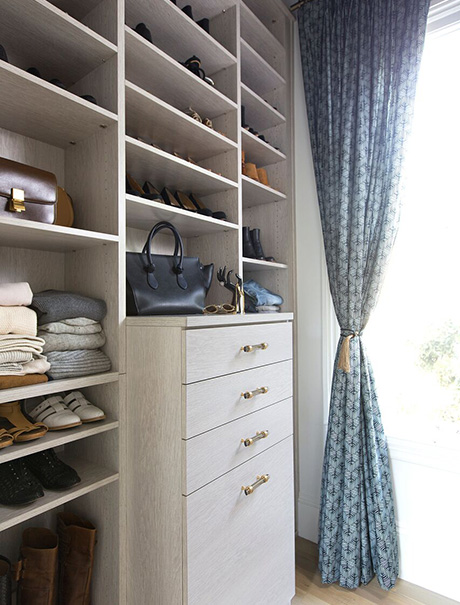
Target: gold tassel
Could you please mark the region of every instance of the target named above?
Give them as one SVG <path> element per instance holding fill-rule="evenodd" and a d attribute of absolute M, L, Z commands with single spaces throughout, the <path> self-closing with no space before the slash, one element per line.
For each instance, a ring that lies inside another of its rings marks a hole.
<path fill-rule="evenodd" d="M 348 373 L 350 372 L 350 341 L 354 336 L 354 334 L 346 336 L 343 340 L 340 351 L 338 362 L 338 368 Z"/>

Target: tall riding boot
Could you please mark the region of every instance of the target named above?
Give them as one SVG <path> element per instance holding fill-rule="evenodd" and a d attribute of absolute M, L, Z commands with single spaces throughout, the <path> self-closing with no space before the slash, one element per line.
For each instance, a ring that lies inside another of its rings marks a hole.
<path fill-rule="evenodd" d="M 256 258 L 256 257 L 250 233 L 250 227 L 243 227 L 243 256 L 247 258 Z"/>
<path fill-rule="evenodd" d="M 59 513 L 58 518 L 58 532 L 60 540 L 59 558 L 60 562 L 59 593 L 59 604 L 64 605 L 90 605 L 90 587 L 94 558 L 94 552 L 96 541 L 96 530 L 92 524 L 81 519 L 72 513 Z"/>
<path fill-rule="evenodd" d="M 23 536 L 19 562 L 16 567 L 16 579 L 19 583 L 19 590 L 18 605 L 55 605 L 57 593 L 56 587 L 57 581 L 58 546 L 58 536 L 47 528 L 28 528 L 23 532 Z"/>
<path fill-rule="evenodd" d="M 11 566 L 10 561 L 6 558 L 0 555 L 0 605 L 11 605 Z"/>

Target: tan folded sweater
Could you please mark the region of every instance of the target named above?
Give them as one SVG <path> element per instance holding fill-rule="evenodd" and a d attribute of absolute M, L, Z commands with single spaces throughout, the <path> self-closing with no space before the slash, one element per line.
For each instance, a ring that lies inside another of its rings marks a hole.
<path fill-rule="evenodd" d="M 4 335 L 11 334 L 36 336 L 37 332 L 37 314 L 32 310 L 23 306 L 15 306 L 1 307 L 0 305 L 0 334 Z"/>
<path fill-rule="evenodd" d="M 0 389 L 6 389 L 18 387 L 27 386 L 34 384 L 46 382 L 48 381 L 48 377 L 43 374 L 30 374 L 23 376 L 0 376 Z"/>

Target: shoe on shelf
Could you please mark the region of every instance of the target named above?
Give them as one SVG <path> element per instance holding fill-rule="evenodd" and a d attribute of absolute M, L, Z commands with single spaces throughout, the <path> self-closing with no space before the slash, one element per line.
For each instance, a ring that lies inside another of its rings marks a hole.
<path fill-rule="evenodd" d="M 27 528 L 23 533 L 19 560 L 15 567 L 15 579 L 18 583 L 18 602 L 22 605 L 55 605 L 57 595 L 58 559 L 58 536 L 46 528 Z"/>
<path fill-rule="evenodd" d="M 255 254 L 255 259 L 263 260 L 271 262 L 275 262 L 274 257 L 266 257 L 264 253 L 260 239 L 260 229 L 257 228 L 250 231 L 250 235 L 252 242 Z"/>
<path fill-rule="evenodd" d="M 193 14 L 191 5 L 187 5 L 182 8 L 182 12 L 184 12 L 189 18 L 193 20 Z"/>
<path fill-rule="evenodd" d="M 161 195 L 161 194 L 154 186 L 150 181 L 146 181 L 143 186 L 142 188 L 145 194 L 148 195 L 150 200 L 155 201 L 160 203 L 164 203 L 164 201 Z"/>
<path fill-rule="evenodd" d="M 246 162 L 245 161 L 244 166 L 243 174 L 252 179 L 258 182 L 259 182 L 259 179 L 256 164 L 251 162 Z"/>
<path fill-rule="evenodd" d="M 176 200 L 178 201 L 182 208 L 183 208 L 192 212 L 197 212 L 197 208 L 186 194 L 180 191 L 176 191 L 175 196 Z"/>
<path fill-rule="evenodd" d="M 146 23 L 140 23 L 136 25 L 135 30 L 136 32 L 144 38 L 151 43 L 153 43 L 152 37 L 150 31 L 145 24 Z"/>
<path fill-rule="evenodd" d="M 209 34 L 210 32 L 209 27 L 210 23 L 208 18 L 204 18 L 198 21 L 197 20 L 197 25 L 198 25 L 203 29 Z"/>
<path fill-rule="evenodd" d="M 8 57 L 5 49 L 1 44 L 0 47 L 0 60 L 2 60 L 8 63 Z"/>
<path fill-rule="evenodd" d="M 64 605 L 90 605 L 90 586 L 92 575 L 97 532 L 95 526 L 88 521 L 80 519 L 77 515 L 69 512 L 57 514 L 57 530 L 59 538 L 59 580 L 58 584 L 59 602 Z"/>
<path fill-rule="evenodd" d="M 64 397 L 64 402 L 71 411 L 81 418 L 82 423 L 86 423 L 98 421 L 105 419 L 106 417 L 105 413 L 98 407 L 88 401 L 80 391 L 73 391 Z"/>
<path fill-rule="evenodd" d="M 154 201 L 158 201 L 156 194 L 146 192 L 132 176 L 128 172 L 126 175 L 126 192 L 129 194 L 142 197 L 142 198 L 147 199 Z"/>
<path fill-rule="evenodd" d="M 23 458 L 24 463 L 28 469 L 45 489 L 54 490 L 63 490 L 68 489 L 81 482 L 81 480 L 77 472 L 71 467 L 59 459 L 53 449 L 49 449 Z"/>
<path fill-rule="evenodd" d="M 257 173 L 259 182 L 264 185 L 269 186 L 268 176 L 266 170 L 263 168 L 257 168 Z"/>
<path fill-rule="evenodd" d="M 28 412 L 29 416 L 35 420 L 42 422 L 47 426 L 50 431 L 66 429 L 76 427 L 82 424 L 81 419 L 66 406 L 62 397 L 58 395 L 54 395 L 44 399 L 38 405 Z"/>
<path fill-rule="evenodd" d="M 97 101 L 95 97 L 91 95 L 82 95 L 79 97 L 90 102 L 96 105 L 98 105 Z"/>
<path fill-rule="evenodd" d="M 0 483 L 1 487 L 0 494 L 0 504 L 10 506 L 27 504 L 33 502 L 44 495 L 42 487 L 25 465 L 23 459 L 13 461 L 0 464 Z"/>
<path fill-rule="evenodd" d="M 161 193 L 162 197 L 166 204 L 176 208 L 179 208 L 184 209 L 182 205 L 177 200 L 173 194 L 169 189 L 165 188 L 161 191 Z"/>
<path fill-rule="evenodd" d="M 0 555 L 0 605 L 11 605 L 12 601 L 11 574 L 11 564 L 9 560 L 5 557 Z"/>
<path fill-rule="evenodd" d="M 63 82 L 56 78 L 54 78 L 50 80 L 50 83 L 62 89 L 67 90 L 67 88 L 63 83 Z"/>
<path fill-rule="evenodd" d="M 19 401 L 16 401 L 0 405 L 0 426 L 13 438 L 14 442 L 19 443 L 31 441 L 42 437 L 48 432 L 48 427 L 39 421 L 37 422 L 30 422 L 22 413 Z"/>
<path fill-rule="evenodd" d="M 0 449 L 2 449 L 11 445 L 12 445 L 14 441 L 13 437 L 6 429 L 0 428 Z"/>
<path fill-rule="evenodd" d="M 26 71 L 31 74 L 37 77 L 41 78 L 41 75 L 38 69 L 34 67 L 29 67 Z"/>
<path fill-rule="evenodd" d="M 253 245 L 252 239 L 250 233 L 250 227 L 246 226 L 243 226 L 242 234 L 243 238 L 243 257 L 255 259 L 256 257 L 255 251 Z"/>
<path fill-rule="evenodd" d="M 216 211 L 214 212 L 207 208 L 205 206 L 198 196 L 194 194 L 190 194 L 190 198 L 193 203 L 197 209 L 198 213 L 202 214 L 206 216 L 211 216 L 214 218 L 221 220 L 227 220 L 227 215 L 222 211 Z"/>

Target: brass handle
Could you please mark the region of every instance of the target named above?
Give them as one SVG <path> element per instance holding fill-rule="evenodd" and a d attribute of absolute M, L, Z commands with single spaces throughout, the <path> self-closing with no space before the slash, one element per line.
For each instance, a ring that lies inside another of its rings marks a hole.
<path fill-rule="evenodd" d="M 259 487 L 261 485 L 268 482 L 270 477 L 269 473 L 261 476 L 257 475 L 257 479 L 252 485 L 246 486 L 242 486 L 242 492 L 243 490 L 246 496 L 247 496 L 253 493 L 255 489 Z"/>
<path fill-rule="evenodd" d="M 268 343 L 262 343 L 260 344 L 252 345 L 248 345 L 242 346 L 240 350 L 247 353 L 247 352 L 251 352 L 257 349 L 259 349 L 264 350 L 268 348 Z"/>
<path fill-rule="evenodd" d="M 241 395 L 244 399 L 250 399 L 259 394 L 265 394 L 269 391 L 269 387 L 265 386 L 266 387 L 259 387 L 255 390 L 251 391 L 242 392 Z"/>
<path fill-rule="evenodd" d="M 241 443 L 243 443 L 246 447 L 250 446 L 255 442 L 262 439 L 266 438 L 270 435 L 268 430 L 263 430 L 265 431 L 259 431 L 252 437 L 244 439 L 241 439 Z"/>

